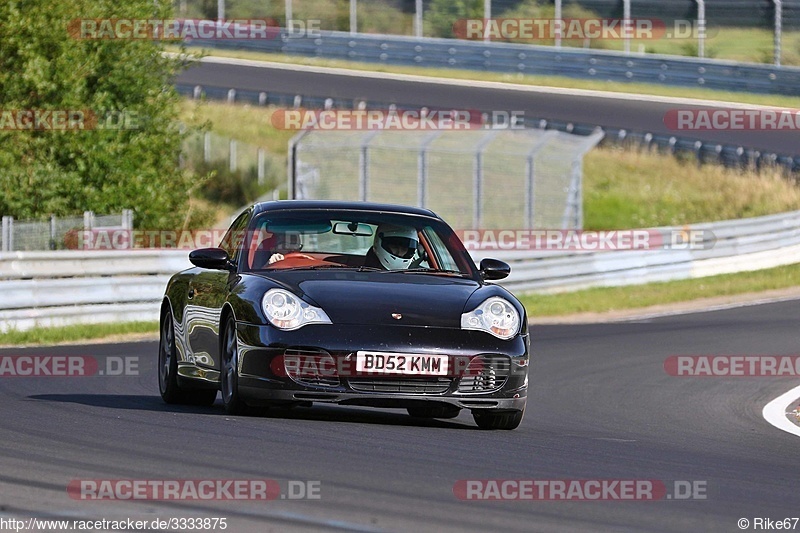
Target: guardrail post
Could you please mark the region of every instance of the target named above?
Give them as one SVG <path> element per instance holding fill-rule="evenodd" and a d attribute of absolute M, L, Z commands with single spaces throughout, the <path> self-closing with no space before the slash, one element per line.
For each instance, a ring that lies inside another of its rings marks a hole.
<path fill-rule="evenodd" d="M 358 33 L 357 26 L 357 0 L 350 0 L 350 19 L 349 23 L 350 27 L 349 29 L 352 36 Z"/>
<path fill-rule="evenodd" d="M 581 181 L 582 169 L 581 162 L 582 155 L 572 161 L 571 166 L 571 174 L 566 203 L 564 211 L 562 215 L 562 229 L 582 229 L 582 208 Z"/>
<path fill-rule="evenodd" d="M 417 205 L 422 208 L 426 207 L 427 199 L 427 180 L 428 172 L 427 149 L 430 144 L 441 135 L 442 131 L 440 130 L 431 133 L 423 139 L 419 149 L 418 158 L 417 194 Z"/>
<path fill-rule="evenodd" d="M 257 179 L 259 185 L 263 185 L 265 178 L 265 151 L 260 147 L 257 151 Z"/>
<path fill-rule="evenodd" d="M 775 8 L 774 25 L 774 63 L 777 67 L 781 65 L 781 47 L 782 25 L 782 0 L 773 0 Z"/>
<path fill-rule="evenodd" d="M 422 0 L 416 0 L 415 3 L 415 36 L 418 38 L 422 38 L 423 34 L 423 4 Z"/>
<path fill-rule="evenodd" d="M 297 199 L 296 195 L 298 191 L 297 186 L 297 179 L 299 162 L 297 155 L 297 149 L 300 142 L 305 135 L 311 130 L 305 129 L 296 134 L 289 142 L 287 162 L 288 170 L 287 174 L 288 178 L 288 199 Z"/>
<path fill-rule="evenodd" d="M 134 212 L 130 209 L 126 209 L 122 211 L 122 225 L 124 229 L 129 230 L 133 229 Z"/>
<path fill-rule="evenodd" d="M 488 25 L 488 22 L 491 18 L 492 14 L 492 0 L 484 0 L 484 19 Z M 484 41 L 490 41 L 490 34 L 487 30 L 484 33 Z"/>
<path fill-rule="evenodd" d="M 567 201 L 562 218 L 562 229 L 569 229 L 570 215 L 571 211 L 573 214 L 571 219 L 575 225 L 573 229 L 582 229 L 583 225 L 583 200 L 582 194 L 583 158 L 586 153 L 593 148 L 605 137 L 605 133 L 601 128 L 597 128 L 593 133 L 586 137 L 574 151 L 574 157 L 571 163 L 571 176 Z"/>
<path fill-rule="evenodd" d="M 13 251 L 13 217 L 9 216 L 2 216 L 2 250 L 0 251 L 6 252 Z"/>
<path fill-rule="evenodd" d="M 489 130 L 486 134 L 478 143 L 476 147 L 475 159 L 474 163 L 473 182 L 474 199 L 473 208 L 473 229 L 482 229 L 482 208 L 483 186 L 483 153 L 486 148 L 491 142 L 497 134 L 497 130 Z"/>
<path fill-rule="evenodd" d="M 229 143 L 229 170 L 234 173 L 237 169 L 237 140 L 231 139 Z"/>
<path fill-rule="evenodd" d="M 50 219 L 50 231 L 49 250 L 57 250 L 56 237 L 56 216 L 51 214 Z"/>
<path fill-rule="evenodd" d="M 555 11 L 554 18 L 555 30 L 554 43 L 556 48 L 561 48 L 562 28 L 562 0 L 555 0 Z"/>
<path fill-rule="evenodd" d="M 211 132 L 205 132 L 203 139 L 203 159 L 206 164 L 211 161 Z"/>
<path fill-rule="evenodd" d="M 624 48 L 624 52 L 627 56 L 630 54 L 630 46 L 631 18 L 631 11 L 630 0 L 623 0 L 623 28 Z"/>
<path fill-rule="evenodd" d="M 362 201 L 367 201 L 369 196 L 369 158 L 368 147 L 371 140 L 378 134 L 380 130 L 376 130 L 369 133 L 364 140 L 360 148 L 359 157 L 359 199 Z"/>
<path fill-rule="evenodd" d="M 526 155 L 526 196 L 524 222 L 525 229 L 535 229 L 535 177 L 536 171 L 534 159 L 537 153 L 559 134 L 556 130 L 550 130 L 543 133 L 539 139 L 531 147 Z"/>
<path fill-rule="evenodd" d="M 704 46 L 705 42 L 706 21 L 705 14 L 705 0 L 696 0 L 698 7 L 698 29 L 698 57 L 704 58 L 705 54 Z"/>

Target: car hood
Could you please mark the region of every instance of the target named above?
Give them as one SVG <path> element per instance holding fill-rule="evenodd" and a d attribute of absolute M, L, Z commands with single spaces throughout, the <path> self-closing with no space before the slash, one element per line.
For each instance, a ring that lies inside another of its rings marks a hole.
<path fill-rule="evenodd" d="M 265 276 L 323 309 L 334 324 L 396 325 L 460 328 L 460 320 L 468 299 L 481 286 L 477 281 L 456 276 L 415 273 L 387 272 L 321 271 L 301 270 L 275 273 Z"/>

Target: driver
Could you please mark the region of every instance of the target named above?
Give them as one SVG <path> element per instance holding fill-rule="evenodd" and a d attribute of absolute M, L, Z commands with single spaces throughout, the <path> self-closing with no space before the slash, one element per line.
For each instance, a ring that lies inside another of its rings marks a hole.
<path fill-rule="evenodd" d="M 285 254 L 298 250 L 302 247 L 298 239 L 285 233 L 263 231 L 261 234 L 261 240 L 255 252 L 254 258 L 252 262 L 253 268 L 264 268 L 277 262 L 285 259 Z"/>
<path fill-rule="evenodd" d="M 268 264 L 272 264 L 285 259 L 285 254 L 295 253 L 300 251 L 304 247 L 298 233 L 290 232 L 285 233 L 275 233 L 275 241 L 272 247 L 273 254 L 269 258 Z"/>
<path fill-rule="evenodd" d="M 378 227 L 375 236 L 372 246 L 366 255 L 365 266 L 390 270 L 408 269 L 419 246 L 418 235 L 414 228 L 384 224 Z"/>

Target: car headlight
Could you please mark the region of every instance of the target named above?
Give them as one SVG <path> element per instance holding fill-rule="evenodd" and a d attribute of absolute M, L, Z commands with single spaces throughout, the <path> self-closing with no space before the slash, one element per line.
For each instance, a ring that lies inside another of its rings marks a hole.
<path fill-rule="evenodd" d="M 284 289 L 270 289 L 265 294 L 262 301 L 262 307 L 265 314 L 270 323 L 279 329 L 288 331 L 297 329 L 309 324 L 331 324 L 331 320 L 322 309 L 311 305 Z"/>
<path fill-rule="evenodd" d="M 504 298 L 494 296 L 487 299 L 475 309 L 461 315 L 461 329 L 484 331 L 504 340 L 514 337 L 520 331 L 520 315 L 514 306 Z"/>

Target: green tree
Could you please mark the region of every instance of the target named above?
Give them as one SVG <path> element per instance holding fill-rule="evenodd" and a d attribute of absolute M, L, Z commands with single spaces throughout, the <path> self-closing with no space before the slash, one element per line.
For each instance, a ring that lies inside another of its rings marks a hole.
<path fill-rule="evenodd" d="M 468 19 L 483 18 L 484 12 L 484 5 L 483 0 L 433 0 L 428 11 L 424 16 L 428 29 L 427 33 L 432 37 L 454 38 L 453 26 L 460 19 L 470 18 Z"/>
<path fill-rule="evenodd" d="M 181 171 L 178 164 L 182 139 L 177 120 L 178 98 L 171 81 L 181 65 L 178 60 L 162 56 L 163 44 L 151 39 L 79 39 L 69 31 L 79 19 L 164 19 L 172 16 L 169 0 L 7 0 L 0 4 L 0 113 L 7 129 L 0 121 L 0 214 L 23 218 L 70 214 L 87 210 L 106 213 L 134 208 L 138 228 L 184 226 L 192 177 Z M 97 117 L 98 128 L 89 120 L 84 130 L 50 131 L 8 129 L 9 119 L 15 110 L 86 110 L 86 117 Z M 126 117 L 124 127 L 115 129 L 121 117 Z"/>

